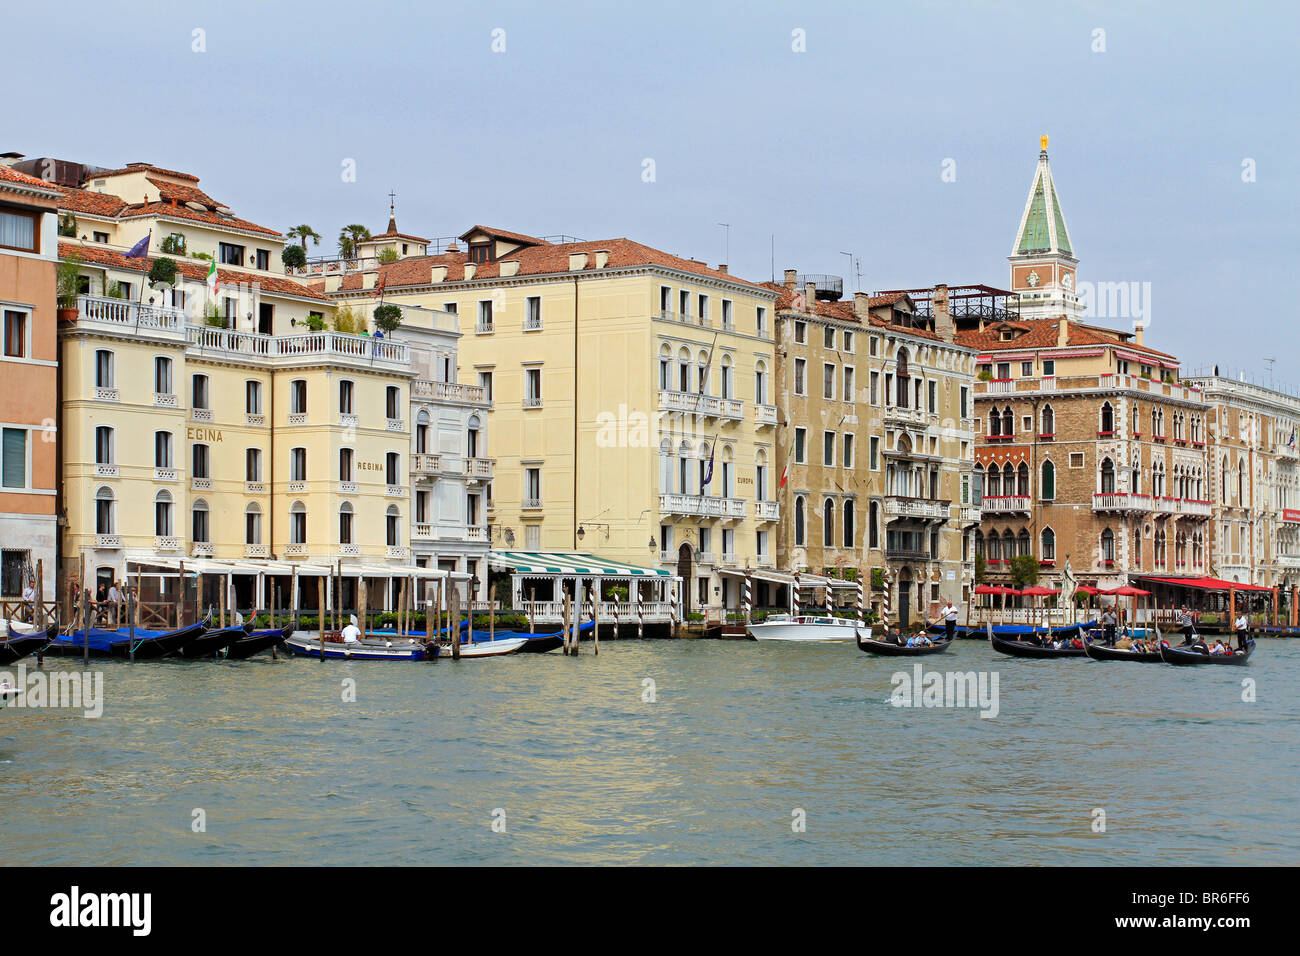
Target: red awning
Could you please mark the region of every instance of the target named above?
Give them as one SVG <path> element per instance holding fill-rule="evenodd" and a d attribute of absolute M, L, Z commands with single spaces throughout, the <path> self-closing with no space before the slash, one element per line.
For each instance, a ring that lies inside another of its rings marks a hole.
<path fill-rule="evenodd" d="M 1061 591 L 1035 585 L 1024 589 L 1020 592 L 1022 596 L 1055 596 L 1060 594 Z"/>
<path fill-rule="evenodd" d="M 1206 577 L 1172 578 L 1158 578 L 1154 577 L 1146 579 L 1160 583 L 1207 590 L 1226 591 L 1230 590 L 1271 592 L 1273 588 Z"/>
<path fill-rule="evenodd" d="M 1149 596 L 1152 592 L 1144 590 L 1129 585 L 1125 585 L 1114 589 L 1101 590 L 1099 593 L 1106 595 L 1117 596 Z"/>

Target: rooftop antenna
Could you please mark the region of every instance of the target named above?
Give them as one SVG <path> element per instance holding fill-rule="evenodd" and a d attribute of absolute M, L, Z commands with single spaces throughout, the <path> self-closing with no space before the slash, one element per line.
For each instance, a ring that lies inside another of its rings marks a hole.
<path fill-rule="evenodd" d="M 771 281 L 775 284 L 775 238 L 774 234 L 771 234 Z"/>
<path fill-rule="evenodd" d="M 855 292 L 861 292 L 861 278 L 860 259 L 856 258 L 851 252 L 840 252 L 850 259 L 850 274 L 855 276 L 856 283 L 855 288 Z"/>
<path fill-rule="evenodd" d="M 718 225 L 724 228 L 724 251 L 723 264 L 729 264 L 729 236 L 730 224 L 724 223 L 718 223 Z"/>
<path fill-rule="evenodd" d="M 1268 375 L 1270 386 L 1270 388 L 1274 387 L 1274 376 L 1273 374 L 1276 358 L 1272 357 L 1266 357 L 1261 360 L 1268 366 Z"/>

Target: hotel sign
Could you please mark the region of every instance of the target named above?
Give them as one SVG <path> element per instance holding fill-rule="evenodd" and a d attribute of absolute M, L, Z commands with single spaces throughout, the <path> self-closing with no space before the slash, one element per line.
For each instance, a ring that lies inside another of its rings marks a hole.
<path fill-rule="evenodd" d="M 1300 510 L 1294 509 L 1283 509 L 1282 514 L 1282 518 L 1284 522 L 1295 523 L 1300 523 Z"/>

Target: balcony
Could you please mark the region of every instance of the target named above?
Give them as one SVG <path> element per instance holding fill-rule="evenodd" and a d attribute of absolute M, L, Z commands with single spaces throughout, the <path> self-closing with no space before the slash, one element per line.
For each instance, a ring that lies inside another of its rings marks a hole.
<path fill-rule="evenodd" d="M 414 380 L 411 385 L 413 398 L 434 401 L 449 401 L 476 404 L 484 404 L 488 402 L 484 388 L 481 386 L 423 380 Z"/>
<path fill-rule="evenodd" d="M 406 496 L 406 487 L 403 485 L 386 484 L 385 489 L 386 497 L 396 497 L 400 498 Z"/>
<path fill-rule="evenodd" d="M 360 546 L 354 543 L 341 543 L 339 546 L 339 554 L 344 557 L 360 557 Z"/>
<path fill-rule="evenodd" d="M 196 422 L 210 422 L 214 421 L 212 408 L 196 408 L 191 408 L 191 419 Z"/>
<path fill-rule="evenodd" d="M 493 479 L 495 459 L 473 458 L 465 458 L 464 463 L 464 473 L 469 479 L 480 481 L 489 481 Z"/>
<path fill-rule="evenodd" d="M 246 543 L 244 552 L 246 558 L 260 558 L 264 559 L 269 557 L 269 546 L 262 543 Z"/>
<path fill-rule="evenodd" d="M 985 382 L 984 394 L 1012 394 L 1015 390 L 1015 380 L 1011 379 L 993 379 Z"/>
<path fill-rule="evenodd" d="M 341 412 L 339 416 L 339 423 L 341 427 L 350 428 L 354 428 L 359 427 L 359 417 L 356 413 Z"/>
<path fill-rule="evenodd" d="M 121 536 L 116 534 L 96 534 L 95 539 L 95 547 L 98 549 L 119 549 L 123 548 Z"/>
<path fill-rule="evenodd" d="M 779 521 L 780 513 L 780 503 L 777 501 L 764 501 L 760 500 L 755 502 L 755 520 L 763 522 Z"/>
<path fill-rule="evenodd" d="M 215 553 L 214 545 L 210 542 L 194 542 L 193 547 L 193 557 L 213 557 Z"/>
<path fill-rule="evenodd" d="M 757 404 L 754 407 L 755 416 L 754 414 L 755 426 L 759 428 L 774 426 L 777 424 L 777 409 L 775 405 Z"/>
<path fill-rule="evenodd" d="M 95 466 L 95 476 L 103 478 L 115 478 L 119 477 L 119 472 L 118 465 L 106 463 L 97 463 Z"/>
<path fill-rule="evenodd" d="M 299 542 L 286 544 L 284 551 L 285 557 L 290 558 L 306 558 L 309 553 L 308 546 L 306 543 Z"/>
<path fill-rule="evenodd" d="M 399 418 L 386 418 L 386 430 L 392 432 L 401 432 L 405 431 L 405 423 L 403 419 Z"/>
<path fill-rule="evenodd" d="M 432 524 L 427 522 L 415 522 L 412 538 L 416 540 L 432 540 L 434 536 Z"/>
<path fill-rule="evenodd" d="M 930 417 L 928 413 L 922 409 L 902 407 L 891 405 L 884 408 L 882 414 L 885 423 L 891 423 L 910 427 L 923 428 L 929 423 Z"/>
<path fill-rule="evenodd" d="M 245 481 L 245 493 L 249 495 L 263 495 L 267 494 L 267 487 L 264 481 Z"/>
<path fill-rule="evenodd" d="M 1124 492 L 1103 492 L 1094 494 L 1092 508 L 1093 512 L 1149 513 L 1152 509 L 1152 501 L 1150 496 Z"/>
<path fill-rule="evenodd" d="M 258 413 L 246 413 L 245 418 L 245 424 L 249 427 L 264 427 L 266 423 L 265 415 Z"/>
<path fill-rule="evenodd" d="M 102 387 L 95 387 L 95 400 L 116 402 L 120 400 L 118 388 Z"/>
<path fill-rule="evenodd" d="M 1152 499 L 1153 504 L 1151 510 L 1158 515 L 1173 516 L 1202 517 L 1210 517 L 1212 512 L 1212 503 L 1208 501 L 1170 497 L 1157 497 Z"/>
<path fill-rule="evenodd" d="M 307 414 L 304 412 L 292 412 L 288 414 L 287 424 L 290 426 L 298 426 L 307 424 Z"/>
<path fill-rule="evenodd" d="M 931 557 L 929 551 L 892 548 L 885 548 L 885 556 L 887 561 L 896 562 L 913 563 L 930 561 Z"/>
<path fill-rule="evenodd" d="M 354 481 L 350 481 L 340 480 L 338 484 L 338 493 L 342 495 L 354 495 L 358 493 L 358 483 Z"/>
<path fill-rule="evenodd" d="M 1017 514 L 1028 513 L 1031 509 L 1031 498 L 1027 495 L 986 496 L 982 498 L 980 509 L 982 514 Z"/>
<path fill-rule="evenodd" d="M 176 394 L 172 393 L 161 393 L 155 392 L 153 398 L 153 404 L 155 407 L 168 408 L 178 408 L 178 399 Z"/>
<path fill-rule="evenodd" d="M 702 567 L 713 567 L 716 561 L 716 557 L 712 552 L 704 551 L 697 551 L 694 556 L 695 565 Z"/>
<path fill-rule="evenodd" d="M 936 521 L 946 521 L 949 517 L 949 500 L 918 498 L 895 495 L 889 495 L 884 498 L 883 509 L 887 520 L 903 518 Z"/>
<path fill-rule="evenodd" d="M 449 473 L 445 468 L 441 454 L 417 453 L 412 456 L 412 474 L 419 478 L 434 477 L 441 474 Z"/>
<path fill-rule="evenodd" d="M 765 569 L 775 569 L 775 559 L 773 555 L 767 554 L 760 554 L 755 557 L 754 561 L 755 567 Z"/>
<path fill-rule="evenodd" d="M 676 514 L 690 516 L 723 518 L 727 520 L 740 520 L 746 516 L 746 503 L 744 499 L 674 494 L 660 494 L 659 499 L 659 509 L 662 514 L 669 515 Z"/>
<path fill-rule="evenodd" d="M 409 548 L 405 546 L 389 545 L 386 548 L 386 557 L 391 560 L 401 560 L 406 561 L 409 557 Z"/>
<path fill-rule="evenodd" d="M 155 551 L 180 551 L 182 546 L 180 537 L 170 536 L 155 535 L 154 540 L 154 547 Z"/>
<path fill-rule="evenodd" d="M 470 525 L 465 528 L 464 540 L 472 542 L 488 542 L 488 529 L 484 526 Z"/>
<path fill-rule="evenodd" d="M 410 368 L 410 354 L 407 344 L 389 339 L 327 331 L 278 336 L 229 330 L 210 326 L 185 326 L 183 331 L 190 355 L 237 359 L 246 364 L 252 364 L 294 367 L 325 363 L 363 367 Z"/>
<path fill-rule="evenodd" d="M 742 421 L 744 416 L 744 403 L 740 400 L 721 398 L 689 392 L 662 390 L 659 393 L 659 411 L 664 412 L 701 415 L 708 418 Z"/>
<path fill-rule="evenodd" d="M 476 322 L 475 329 L 475 334 L 490 334 L 495 332 L 495 323 L 491 320 L 480 320 Z"/>
<path fill-rule="evenodd" d="M 301 494 L 306 492 L 306 480 L 294 479 L 287 482 L 287 493 L 292 494 Z"/>
<path fill-rule="evenodd" d="M 95 330 L 113 331 L 133 337 L 163 338 L 181 341 L 185 328 L 185 315 L 182 309 L 159 307 L 132 302 L 128 300 L 86 295 L 77 296 L 78 310 L 77 326 Z"/>
<path fill-rule="evenodd" d="M 540 511 L 543 507 L 542 499 L 538 498 L 524 498 L 521 503 L 521 510 L 528 511 Z"/>
<path fill-rule="evenodd" d="M 539 331 L 543 328 L 541 316 L 526 316 L 524 321 L 523 328 L 524 332 L 533 331 Z"/>
<path fill-rule="evenodd" d="M 522 400 L 522 407 L 526 409 L 542 408 L 542 399 L 540 395 L 536 395 L 534 396 L 525 396 Z"/>
<path fill-rule="evenodd" d="M 982 506 L 962 506 L 960 513 L 960 520 L 963 525 L 976 524 L 980 522 L 982 514 Z"/>

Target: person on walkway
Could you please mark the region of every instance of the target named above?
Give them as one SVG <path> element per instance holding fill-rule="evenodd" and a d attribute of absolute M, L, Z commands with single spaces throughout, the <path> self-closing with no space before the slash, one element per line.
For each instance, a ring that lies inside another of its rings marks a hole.
<path fill-rule="evenodd" d="M 26 618 L 26 622 L 34 624 L 36 620 L 35 613 L 36 592 L 33 581 L 28 580 L 24 586 L 22 594 L 22 602 Z"/>
<path fill-rule="evenodd" d="M 112 626 L 116 628 L 122 626 L 124 597 L 119 587 L 119 582 L 115 579 L 108 591 L 107 599 L 112 608 L 113 619 Z"/>

